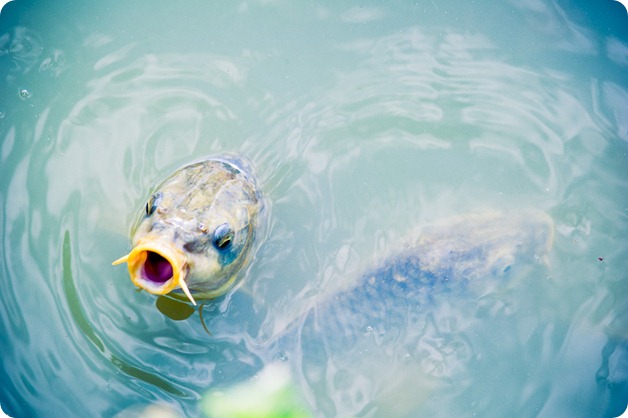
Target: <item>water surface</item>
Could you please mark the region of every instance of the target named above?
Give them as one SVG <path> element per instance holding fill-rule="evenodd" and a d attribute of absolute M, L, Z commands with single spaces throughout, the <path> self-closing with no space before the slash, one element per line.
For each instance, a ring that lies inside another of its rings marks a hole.
<path fill-rule="evenodd" d="M 417 312 L 420 342 L 404 352 L 390 341 L 377 356 L 358 350 L 340 355 L 327 353 L 316 377 L 294 365 L 294 379 L 318 416 L 497 417 L 613 417 L 624 411 L 628 398 L 628 241 L 628 17 L 620 4 L 609 0 L 596 4 L 543 0 L 472 2 L 429 1 L 400 3 L 249 1 L 239 3 L 192 1 L 183 5 L 164 2 L 48 2 L 13 0 L 0 13 L 0 213 L 1 217 L 0 404 L 12 416 L 119 416 L 154 403 L 168 405 L 186 417 L 199 415 L 199 398 L 207 391 L 254 377 L 268 360 L 260 351 L 261 342 L 322 295 L 353 280 L 386 255 L 412 227 L 464 212 L 532 207 L 550 213 L 557 227 L 549 266 L 528 266 L 474 299 L 444 299 L 438 309 Z M 221 152 L 239 152 L 253 162 L 269 206 L 269 226 L 261 238 L 261 246 L 241 288 L 203 309 L 207 335 L 197 313 L 182 322 L 165 317 L 155 306 L 155 296 L 135 290 L 124 269 L 110 264 L 129 250 L 128 233 L 153 184 L 186 162 Z M 366 364 L 384 365 L 377 374 L 359 373 Z"/>

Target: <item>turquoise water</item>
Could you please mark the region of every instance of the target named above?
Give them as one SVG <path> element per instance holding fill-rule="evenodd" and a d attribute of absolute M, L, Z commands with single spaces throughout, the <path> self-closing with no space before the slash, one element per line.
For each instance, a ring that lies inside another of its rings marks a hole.
<path fill-rule="evenodd" d="M 394 246 L 412 227 L 463 212 L 531 207 L 547 211 L 557 224 L 549 265 L 522 269 L 509 282 L 473 300 L 451 300 L 435 311 L 417 313 L 423 331 L 417 344 L 401 356 L 391 341 L 377 357 L 362 351 L 328 354 L 318 376 L 308 376 L 293 364 L 293 378 L 316 415 L 330 417 L 503 417 L 614 417 L 626 410 L 628 390 L 628 16 L 618 2 L 509 1 L 473 2 L 302 2 L 277 1 L 210 2 L 52 2 L 14 0 L 0 13 L 0 212 L 1 218 L 0 405 L 11 416 L 127 416 L 153 404 L 165 405 L 185 416 L 198 416 L 200 397 L 209 389 L 226 387 L 256 375 L 266 362 L 258 347 L 317 297 L 355 278 Z M 155 296 L 135 290 L 125 270 L 110 263 L 128 251 L 130 228 L 154 183 L 186 162 L 221 152 L 239 152 L 253 162 L 268 203 L 269 224 L 244 282 L 237 291 L 203 308 L 204 330 L 198 312 L 182 322 L 167 318 L 155 306 Z"/>

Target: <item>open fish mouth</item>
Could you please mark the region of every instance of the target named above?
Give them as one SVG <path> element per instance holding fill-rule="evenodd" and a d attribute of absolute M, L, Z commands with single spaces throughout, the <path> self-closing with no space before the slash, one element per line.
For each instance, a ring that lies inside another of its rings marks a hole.
<path fill-rule="evenodd" d="M 126 262 L 131 280 L 137 286 L 153 294 L 163 295 L 168 293 L 180 287 L 191 302 L 196 305 L 195 301 L 190 292 L 185 281 L 187 270 L 186 255 L 170 244 L 150 239 L 140 240 L 130 253 L 111 263 L 115 265 Z"/>
<path fill-rule="evenodd" d="M 157 284 L 161 283 L 165 283 L 173 277 L 173 269 L 171 263 L 160 254 L 149 250 L 143 265 L 142 275 L 144 279 Z"/>

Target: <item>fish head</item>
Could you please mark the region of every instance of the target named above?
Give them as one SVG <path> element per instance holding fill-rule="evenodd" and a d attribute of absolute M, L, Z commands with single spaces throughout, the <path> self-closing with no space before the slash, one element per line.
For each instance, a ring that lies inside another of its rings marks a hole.
<path fill-rule="evenodd" d="M 228 160 L 208 160 L 182 168 L 167 179 L 152 193 L 136 225 L 132 240 L 133 248 L 129 254 L 115 261 L 114 264 L 127 262 L 130 278 L 135 285 L 154 294 L 171 294 L 175 297 L 183 292 L 192 303 L 196 304 L 193 294 L 200 298 L 206 299 L 218 297 L 233 287 L 240 272 L 247 263 L 252 249 L 262 203 L 258 187 L 251 175 Z"/>
<path fill-rule="evenodd" d="M 418 242 L 423 267 L 435 273 L 447 269 L 453 277 L 472 279 L 489 275 L 502 276 L 518 265 L 534 263 L 547 263 L 547 256 L 552 246 L 554 233 L 554 222 L 546 213 L 536 210 L 527 210 L 518 212 L 493 212 L 465 215 L 439 223 L 423 230 Z"/>
<path fill-rule="evenodd" d="M 486 260 L 485 273 L 501 276 L 507 273 L 518 264 L 548 264 L 548 254 L 553 244 L 554 236 L 554 222 L 545 212 L 534 210 L 528 210 L 515 213 L 503 213 L 490 222 L 492 226 L 483 228 L 483 252 Z"/>

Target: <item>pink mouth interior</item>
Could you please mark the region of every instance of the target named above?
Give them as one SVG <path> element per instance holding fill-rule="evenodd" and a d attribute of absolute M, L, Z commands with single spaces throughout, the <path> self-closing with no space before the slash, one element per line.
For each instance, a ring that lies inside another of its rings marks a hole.
<path fill-rule="evenodd" d="M 142 277 L 147 280 L 157 284 L 162 284 L 168 281 L 173 275 L 173 270 L 171 264 L 163 257 L 159 254 L 148 250 L 146 260 L 144 263 L 142 271 Z"/>

